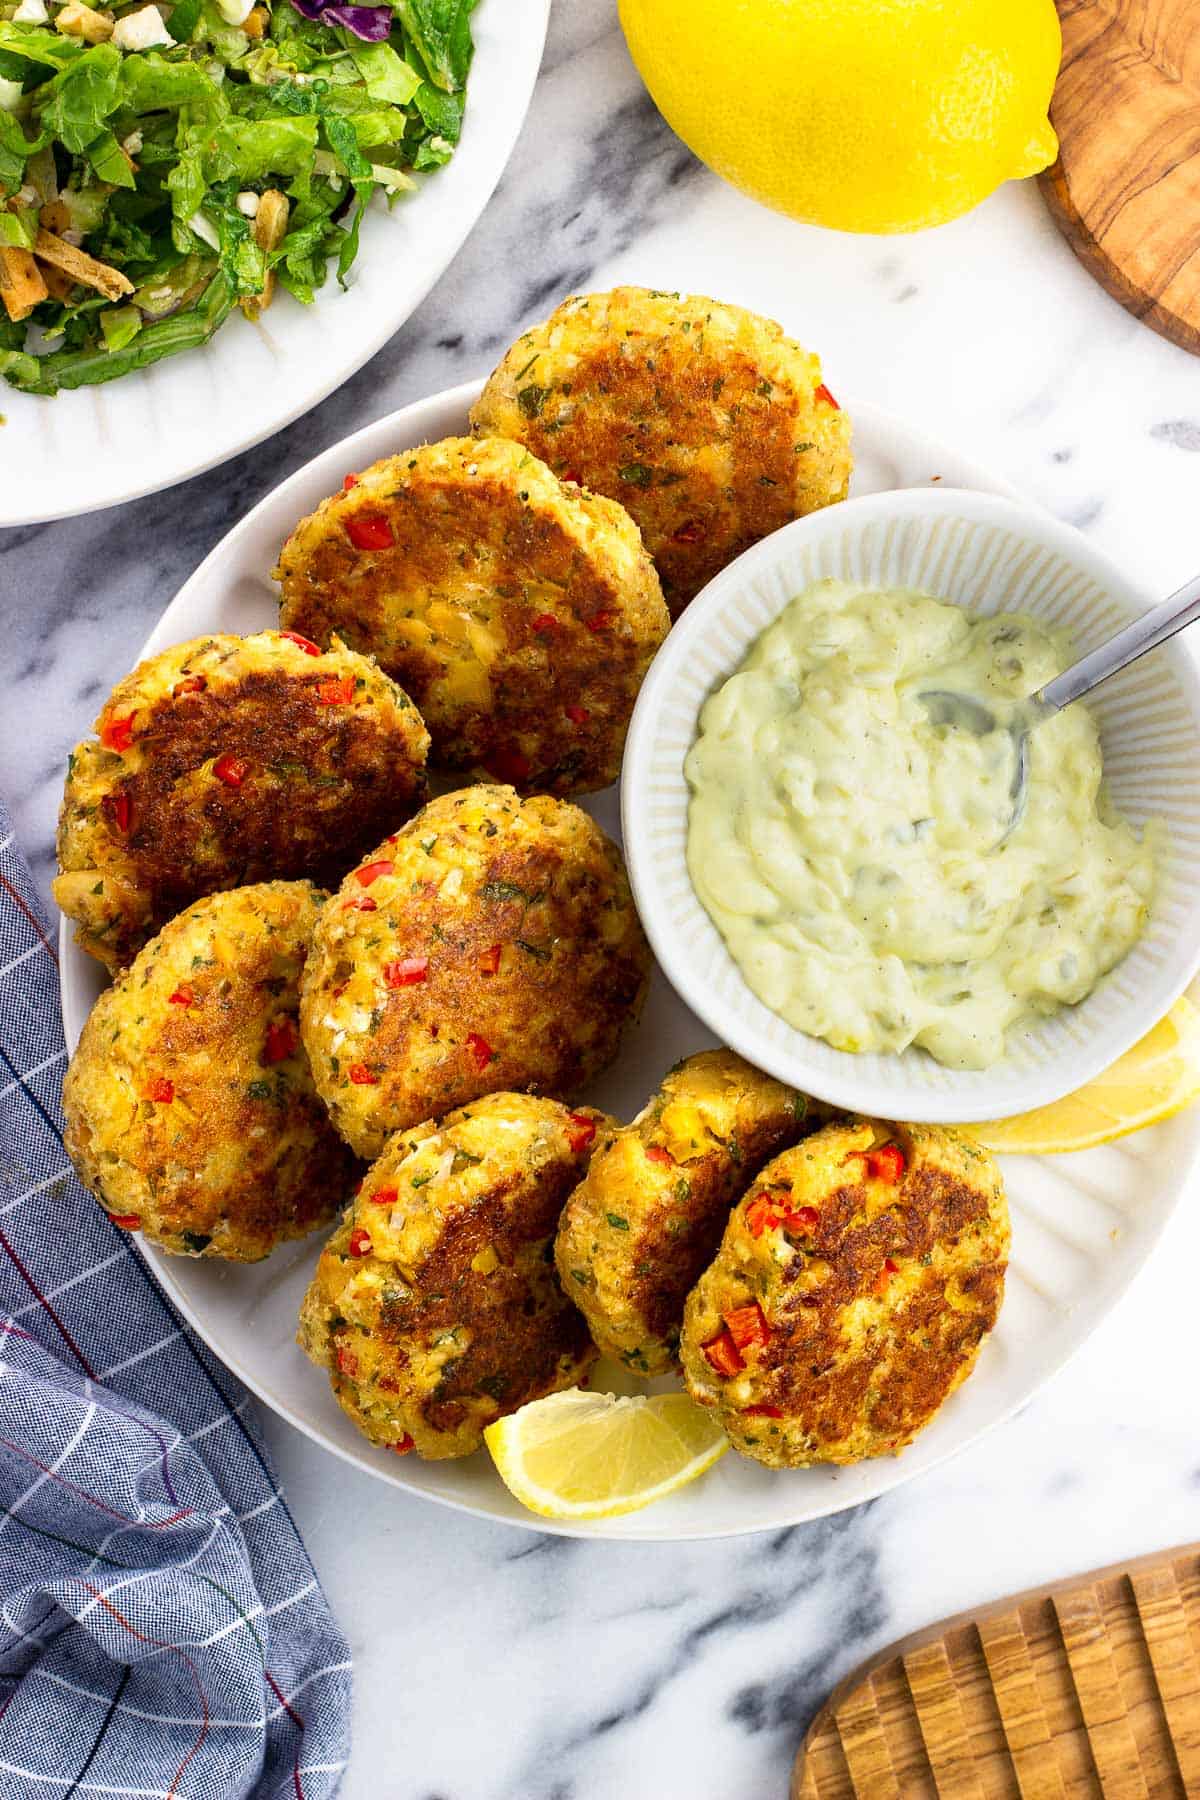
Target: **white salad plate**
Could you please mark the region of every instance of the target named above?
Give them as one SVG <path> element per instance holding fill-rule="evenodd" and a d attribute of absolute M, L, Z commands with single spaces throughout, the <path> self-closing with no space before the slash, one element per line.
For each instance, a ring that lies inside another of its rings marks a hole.
<path fill-rule="evenodd" d="M 683 767 L 708 695 L 738 668 L 758 638 L 795 596 L 829 577 L 886 589 L 919 589 L 983 615 L 1016 610 L 1068 635 L 1079 656 L 1094 649 L 1145 611 L 1152 599 L 1079 532 L 1026 502 L 942 485 L 919 490 L 868 493 L 791 523 L 737 557 L 689 604 L 641 688 L 627 743 L 621 782 L 625 845 L 637 905 L 667 978 L 720 1038 L 758 1065 L 802 1090 L 849 1110 L 896 1119 L 949 1123 L 1009 1116 L 1051 1103 L 1106 1069 L 1160 1019 L 1200 969 L 1200 684 L 1184 639 L 1178 637 L 1106 681 L 1086 702 L 1099 727 L 1105 784 L 1120 813 L 1138 827 L 1153 819 L 1166 825 L 1155 896 L 1144 935 L 1085 1000 L 1027 1028 L 1010 1031 L 1004 1059 L 984 1070 L 948 1069 L 922 1049 L 858 1054 L 841 1051 L 787 1023 L 752 991 L 690 883 L 687 860 L 689 790 Z"/>
<path fill-rule="evenodd" d="M 505 1490 L 484 1451 L 461 1461 L 422 1464 L 368 1444 L 335 1404 L 324 1372 L 314 1368 L 293 1341 L 299 1305 L 316 1260 L 320 1238 L 285 1246 L 262 1264 L 247 1266 L 169 1257 L 144 1244 L 148 1264 L 173 1302 L 220 1359 L 277 1413 L 330 1451 L 394 1486 L 470 1513 L 542 1531 L 621 1540 L 685 1540 L 775 1529 L 814 1519 L 872 1499 L 949 1457 L 1018 1409 L 1079 1347 L 1128 1287 L 1161 1233 L 1200 1151 L 1200 1109 L 1104 1149 L 1066 1157 L 1004 1159 L 1014 1232 L 1005 1307 L 972 1377 L 903 1456 L 846 1467 L 772 1473 L 730 1452 L 702 1479 L 659 1505 L 627 1517 L 585 1524 L 556 1524 L 528 1514 Z M 207 631 L 250 632 L 275 625 L 278 611 L 269 572 L 285 535 L 348 473 L 401 448 L 463 432 L 478 386 L 471 383 L 406 408 L 364 428 L 299 470 L 232 529 L 171 602 L 142 651 L 143 656 Z M 1002 494 L 1012 492 L 966 458 L 864 404 L 854 404 L 857 495 L 939 483 Z M 641 1022 L 626 1038 L 618 1064 L 586 1097 L 623 1118 L 632 1118 L 673 1061 L 715 1042 L 710 1032 L 682 1003 L 658 973 Z M 99 965 L 76 948 L 65 922 L 61 931 L 63 1020 L 71 1049 L 105 980 Z M 614 788 L 587 804 L 608 831 L 618 831 L 618 795 Z M 608 1385 L 602 1364 L 594 1386 Z"/>
<path fill-rule="evenodd" d="M 332 270 L 311 307 L 280 290 L 257 325 L 234 312 L 207 345 L 109 383 L 47 397 L 23 394 L 0 379 L 1 528 L 81 514 L 155 492 L 221 464 L 278 431 L 346 381 L 404 324 L 452 260 L 489 201 L 513 150 L 532 97 L 548 27 L 550 0 L 482 0 L 471 19 L 475 44 L 461 142 L 444 168 L 417 176 L 417 191 L 401 196 L 391 210 L 377 194 L 363 220 L 360 251 L 343 293 Z"/>

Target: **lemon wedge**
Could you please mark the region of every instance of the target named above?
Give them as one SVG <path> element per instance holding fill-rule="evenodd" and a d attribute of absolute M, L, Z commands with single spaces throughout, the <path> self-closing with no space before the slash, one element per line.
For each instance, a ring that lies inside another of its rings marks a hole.
<path fill-rule="evenodd" d="M 573 1388 L 530 1403 L 489 1426 L 483 1435 L 499 1473 L 512 1494 L 528 1509 L 546 1518 L 576 1520 L 612 1517 L 638 1510 L 679 1490 L 709 1469 L 728 1448 L 728 1440 L 714 1420 L 681 1391 L 652 1396 L 621 1397 Z"/>
<path fill-rule="evenodd" d="M 1099 1076 L 1057 1103 L 1011 1118 L 962 1126 L 963 1132 L 995 1152 L 1018 1154 L 1053 1154 L 1094 1147 L 1165 1120 L 1200 1098 L 1200 1009 L 1183 997 L 1147 1035 Z"/>

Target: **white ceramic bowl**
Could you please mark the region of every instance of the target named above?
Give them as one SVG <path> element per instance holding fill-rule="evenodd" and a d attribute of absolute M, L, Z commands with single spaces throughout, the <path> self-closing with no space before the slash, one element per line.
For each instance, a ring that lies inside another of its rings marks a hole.
<path fill-rule="evenodd" d="M 747 551 L 703 590 L 675 626 L 642 688 L 629 736 L 622 780 L 623 835 L 637 903 L 658 959 L 675 989 L 717 1035 L 759 1066 L 821 1098 L 867 1115 L 944 1122 L 1008 1116 L 1057 1099 L 1106 1067 L 1151 1027 L 1200 968 L 1200 684 L 1192 660 L 1178 642 L 1162 647 L 1105 684 L 1089 702 L 1099 722 L 1108 787 L 1121 811 L 1137 824 L 1155 816 L 1166 821 L 1170 837 L 1151 920 L 1141 940 L 1085 1001 L 1030 1029 L 1010 1034 L 1006 1058 L 985 1072 L 948 1070 L 922 1050 L 860 1055 L 841 1052 L 787 1024 L 752 993 L 692 888 L 686 862 L 688 789 L 682 768 L 707 694 L 737 667 L 756 638 L 794 596 L 824 577 L 919 588 L 982 613 L 1020 609 L 1070 632 L 1080 653 L 1093 648 L 1145 609 L 1149 598 L 1073 528 L 1014 501 L 966 490 L 925 489 L 871 494 L 796 521 Z"/>

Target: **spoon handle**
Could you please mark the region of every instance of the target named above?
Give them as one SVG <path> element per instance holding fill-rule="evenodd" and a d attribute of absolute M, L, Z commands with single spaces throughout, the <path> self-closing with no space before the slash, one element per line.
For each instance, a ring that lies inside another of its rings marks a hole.
<path fill-rule="evenodd" d="M 1126 627 L 1044 686 L 1033 698 L 1040 711 L 1056 711 L 1083 697 L 1102 682 L 1200 618 L 1200 575 L 1196 575 L 1160 604 Z"/>

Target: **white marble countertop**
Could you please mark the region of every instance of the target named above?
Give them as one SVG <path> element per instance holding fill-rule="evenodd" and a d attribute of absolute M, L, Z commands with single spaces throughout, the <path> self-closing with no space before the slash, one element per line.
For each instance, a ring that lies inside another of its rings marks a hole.
<path fill-rule="evenodd" d="M 485 1524 L 397 1495 L 272 1421 L 271 1441 L 318 1569 L 352 1640 L 357 1670 L 356 1746 L 344 1800 L 735 1800 L 786 1793 L 787 1767 L 809 1717 L 835 1678 L 893 1637 L 1009 1590 L 1200 1536 L 1200 1463 L 1194 1374 L 1200 1183 L 1134 1287 L 1071 1365 L 1018 1418 L 940 1469 L 859 1511 L 769 1537 L 675 1547 L 586 1544 Z M 628 64 L 610 0 L 557 0 L 541 82 L 521 144 L 493 204 L 455 264 L 404 331 L 343 390 L 269 443 L 190 485 L 111 512 L 0 535 L 0 778 L 27 848 L 46 876 L 64 756 L 186 575 L 234 520 L 298 463 L 369 418 L 486 369 L 514 334 L 573 288 L 622 280 L 709 292 L 769 313 L 821 352 L 831 387 L 849 402 L 862 395 L 959 444 L 1165 591 L 1195 569 L 1200 478 L 1200 364 L 1135 322 L 1089 281 L 1051 225 L 1033 184 L 1004 190 L 962 222 L 916 238 L 862 239 L 805 229 L 754 206 L 701 169 L 662 125 Z"/>

